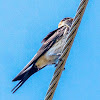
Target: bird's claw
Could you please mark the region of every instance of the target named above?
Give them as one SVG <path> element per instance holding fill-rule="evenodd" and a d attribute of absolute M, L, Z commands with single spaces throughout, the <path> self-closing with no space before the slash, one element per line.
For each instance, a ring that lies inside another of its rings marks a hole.
<path fill-rule="evenodd" d="M 63 72 L 65 69 L 64 67 Z"/>
<path fill-rule="evenodd" d="M 58 64 L 55 64 L 55 66 L 56 68 Z"/>
<path fill-rule="evenodd" d="M 63 61 L 62 58 L 59 58 L 59 61 Z"/>

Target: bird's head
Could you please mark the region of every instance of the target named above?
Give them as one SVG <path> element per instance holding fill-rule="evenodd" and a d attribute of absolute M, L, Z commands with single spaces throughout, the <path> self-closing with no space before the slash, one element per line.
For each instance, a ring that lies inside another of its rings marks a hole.
<path fill-rule="evenodd" d="M 58 28 L 59 28 L 65 25 L 71 26 L 73 19 L 73 18 L 68 17 L 63 19 L 62 19 L 60 23 L 58 24 Z"/>

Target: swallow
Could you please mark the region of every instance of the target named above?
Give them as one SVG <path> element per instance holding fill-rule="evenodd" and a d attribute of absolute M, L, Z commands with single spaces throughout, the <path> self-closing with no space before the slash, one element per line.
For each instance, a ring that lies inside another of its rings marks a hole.
<path fill-rule="evenodd" d="M 15 81 L 19 81 L 19 83 L 12 89 L 12 93 L 15 93 L 24 83 L 29 77 L 43 68 L 48 65 L 52 64 L 56 64 L 63 51 L 66 41 L 66 39 L 68 36 L 68 32 L 72 24 L 73 18 L 68 17 L 63 19 L 62 19 L 60 23 L 58 24 L 58 28 L 55 30 L 49 33 L 42 41 L 43 44 L 36 54 L 31 60 L 22 70 L 12 81 L 14 82 Z"/>

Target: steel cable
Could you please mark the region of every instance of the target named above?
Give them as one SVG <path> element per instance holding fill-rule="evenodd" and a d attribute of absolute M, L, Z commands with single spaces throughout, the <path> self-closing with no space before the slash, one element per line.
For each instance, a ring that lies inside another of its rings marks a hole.
<path fill-rule="evenodd" d="M 79 26 L 84 13 L 88 2 L 90 0 L 81 0 L 80 4 L 77 10 L 76 14 L 72 23 L 72 25 L 68 33 L 68 37 L 66 39 L 66 44 L 63 52 L 60 58 L 59 59 L 58 64 L 56 66 L 56 70 L 55 71 L 52 79 L 48 90 L 44 100 L 52 100 L 53 96 L 57 86 L 63 70 L 64 70 L 64 67 L 70 51 L 72 45 L 77 32 Z"/>

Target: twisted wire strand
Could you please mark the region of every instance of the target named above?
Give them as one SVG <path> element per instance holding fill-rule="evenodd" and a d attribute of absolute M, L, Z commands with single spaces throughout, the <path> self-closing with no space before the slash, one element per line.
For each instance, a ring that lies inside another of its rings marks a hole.
<path fill-rule="evenodd" d="M 63 70 L 64 70 L 64 67 L 70 51 L 72 45 L 77 32 L 79 26 L 81 21 L 86 8 L 87 4 L 89 0 L 81 0 L 80 4 L 77 10 L 76 14 L 72 23 L 72 25 L 68 33 L 69 36 L 68 37 L 66 40 L 66 44 L 64 48 L 64 50 L 60 58 L 59 59 L 58 63 L 56 67 L 56 70 L 55 71 L 52 79 L 48 90 L 44 100 L 52 100 L 53 96 L 57 86 Z"/>

